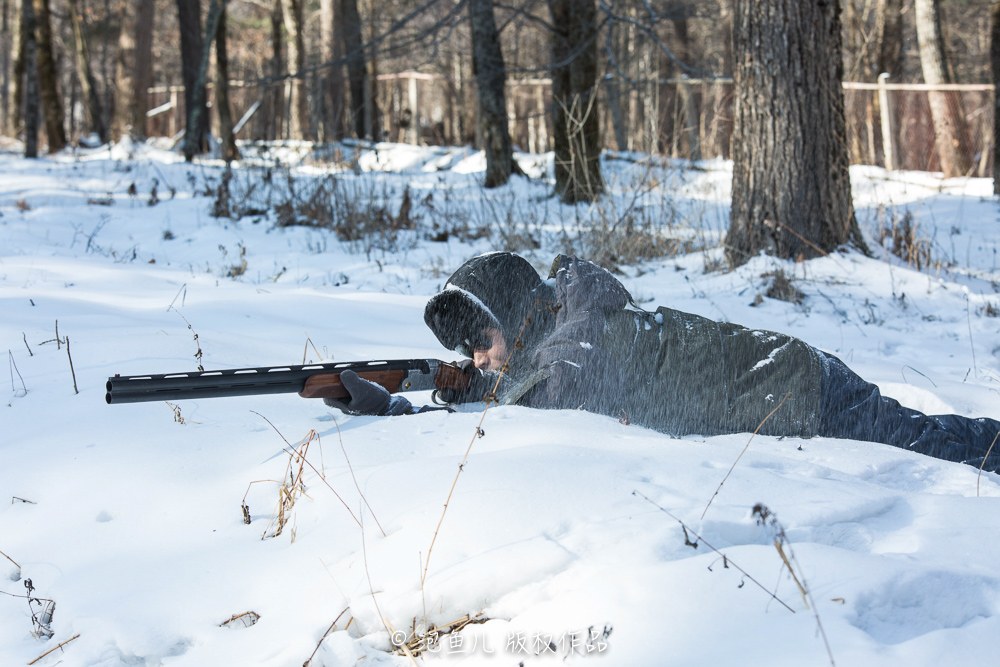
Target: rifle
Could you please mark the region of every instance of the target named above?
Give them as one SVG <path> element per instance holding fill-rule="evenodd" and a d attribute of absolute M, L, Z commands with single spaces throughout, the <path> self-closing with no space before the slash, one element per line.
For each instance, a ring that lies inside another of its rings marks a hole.
<path fill-rule="evenodd" d="M 397 360 L 327 363 L 304 365 L 173 373 L 156 375 L 114 376 L 107 379 L 105 400 L 109 404 L 287 393 L 297 393 L 304 398 L 347 398 L 349 393 L 340 381 L 340 373 L 346 370 L 354 371 L 362 378 L 380 385 L 391 393 L 426 390 L 461 390 L 468 387 L 471 378 L 454 364 L 433 359 Z"/>

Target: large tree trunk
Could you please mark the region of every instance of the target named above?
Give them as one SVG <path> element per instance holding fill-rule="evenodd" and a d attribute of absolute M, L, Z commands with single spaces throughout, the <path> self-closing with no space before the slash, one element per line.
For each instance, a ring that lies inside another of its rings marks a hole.
<path fill-rule="evenodd" d="M 992 144 L 993 150 L 993 169 L 994 193 L 1000 196 L 1000 161 L 997 150 L 998 138 L 1000 134 L 1000 1 L 994 0 L 990 6 L 990 58 L 992 81 L 994 85 L 993 98 L 994 107 L 993 140 Z"/>
<path fill-rule="evenodd" d="M 207 75 L 210 60 L 211 46 L 218 29 L 219 22 L 225 0 L 211 0 L 208 15 L 206 21 L 206 30 L 195 80 L 186 124 L 186 128 L 206 128 L 208 124 L 206 87 Z M 186 161 L 191 162 L 196 154 L 201 151 L 201 143 L 198 139 L 200 133 L 185 131 L 184 152 Z"/>
<path fill-rule="evenodd" d="M 738 0 L 734 24 L 735 88 L 735 116 L 731 221 L 725 244 L 729 264 L 740 265 L 762 251 L 784 258 L 809 258 L 829 252 L 849 240 L 861 249 L 865 248 L 852 206 L 841 81 L 843 69 L 838 3 L 802 2 L 798 0 Z"/>
<path fill-rule="evenodd" d="M 493 0 L 469 0 L 472 36 L 473 66 L 478 91 L 480 107 L 480 121 L 486 158 L 485 188 L 492 188 L 506 184 L 515 167 L 512 145 L 508 125 L 505 84 L 506 80 L 506 71 L 494 16 Z"/>
<path fill-rule="evenodd" d="M 971 170 L 971 161 L 966 149 L 968 145 L 968 131 L 959 93 L 955 91 L 929 91 L 928 97 L 935 133 L 935 144 L 945 177 L 963 176 Z M 953 82 L 947 64 L 941 30 L 940 10 L 938 0 L 915 0 L 915 14 L 922 73 L 927 84 L 948 84 Z"/>
<path fill-rule="evenodd" d="M 309 126 L 308 101 L 303 71 L 305 67 L 305 54 L 303 7 L 303 0 L 282 0 L 283 18 L 286 33 L 288 75 L 298 74 L 298 78 L 286 79 L 286 93 L 289 97 L 288 133 L 290 138 L 296 139 L 309 138 Z"/>
<path fill-rule="evenodd" d="M 10 113 L 11 71 L 12 58 L 17 40 L 13 38 L 13 28 L 17 27 L 15 16 L 19 13 L 10 5 L 16 0 L 2 0 L 2 12 L 0 30 L 0 78 L 3 78 L 0 82 L 0 132 L 9 132 Z"/>
<path fill-rule="evenodd" d="M 34 0 L 21 0 L 22 9 L 21 32 L 23 43 L 23 101 L 24 107 L 23 116 L 25 151 L 25 158 L 38 158 L 39 131 L 41 122 L 40 95 L 39 84 L 35 14 L 33 4 Z"/>
<path fill-rule="evenodd" d="M 552 88 L 554 108 L 555 192 L 566 203 L 587 202 L 595 200 L 605 190 L 600 167 L 601 140 L 597 104 L 597 51 L 596 44 L 597 14 L 594 0 L 547 0 L 552 24 Z"/>
<path fill-rule="evenodd" d="M 365 138 L 370 128 L 366 128 L 365 120 L 366 114 L 366 96 L 367 74 L 363 47 L 361 17 L 358 9 L 357 0 L 341 0 L 341 9 L 343 38 L 350 90 L 354 133 L 357 138 Z"/>
<path fill-rule="evenodd" d="M 148 107 L 148 89 L 152 84 L 152 47 L 154 27 L 155 0 L 138 0 L 127 4 L 127 9 L 119 39 L 119 56 L 116 73 L 117 100 L 111 131 L 112 138 L 117 142 L 126 132 L 140 140 L 145 138 L 145 124 Z"/>
<path fill-rule="evenodd" d="M 233 123 L 230 104 L 228 82 L 229 78 L 228 63 L 226 18 L 227 20 L 226 2 L 222 1 L 216 34 L 216 69 L 217 73 L 216 92 L 216 102 L 219 124 L 221 151 L 221 157 L 228 165 L 231 161 L 240 159 L 239 153 L 233 133 Z"/>
<path fill-rule="evenodd" d="M 54 55 L 49 0 L 36 0 L 34 4 L 37 46 L 38 77 L 44 114 L 49 154 L 55 153 L 63 149 L 67 142 L 64 124 L 64 114 L 57 83 L 58 76 Z"/>
<path fill-rule="evenodd" d="M 194 128 L 190 123 L 193 100 L 203 48 L 203 36 L 201 30 L 201 19 L 200 0 L 176 0 L 180 30 L 182 76 L 185 88 L 185 103 L 184 116 L 186 120 L 185 133 L 185 146 L 187 142 L 187 136 L 193 134 L 199 148 L 204 145 L 207 123 L 202 123 Z M 206 121 L 205 99 L 202 95 L 202 104 L 197 117 Z"/>
<path fill-rule="evenodd" d="M 109 138 L 105 112 L 102 104 L 95 77 L 90 65 L 91 61 L 89 47 L 84 29 L 83 20 L 79 7 L 78 0 L 67 0 L 67 6 L 70 16 L 74 36 L 77 71 L 90 124 L 90 130 L 98 134 L 102 144 L 108 143 Z"/>

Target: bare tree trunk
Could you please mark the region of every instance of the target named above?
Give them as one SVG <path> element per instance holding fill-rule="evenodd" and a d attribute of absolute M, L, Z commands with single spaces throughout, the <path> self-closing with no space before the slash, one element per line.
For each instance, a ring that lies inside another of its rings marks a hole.
<path fill-rule="evenodd" d="M 552 24 L 552 87 L 554 107 L 555 191 L 565 203 L 587 202 L 595 200 L 605 190 L 600 167 L 601 140 L 597 104 L 597 59 L 596 46 L 597 14 L 594 0 L 547 0 Z"/>
<path fill-rule="evenodd" d="M 67 144 L 62 103 L 58 90 L 56 65 L 54 53 L 49 5 L 49 0 L 35 0 L 34 6 L 37 44 L 38 76 L 45 121 L 49 154 L 55 153 L 63 149 Z"/>
<path fill-rule="evenodd" d="M 367 77 L 363 47 L 361 18 L 358 9 L 357 0 L 340 0 L 341 6 L 343 39 L 348 72 L 354 133 L 357 138 L 365 138 L 367 129 L 365 125 L 366 107 L 366 96 L 365 92 Z"/>
<path fill-rule="evenodd" d="M 512 144 L 509 133 L 505 85 L 506 81 L 506 71 L 494 15 L 493 0 L 470 0 L 469 6 L 472 32 L 473 70 L 475 75 L 481 110 L 479 121 L 482 127 L 486 160 L 485 187 L 490 188 L 506 184 L 515 167 Z"/>
<path fill-rule="evenodd" d="M 326 68 L 323 81 L 324 110 L 323 123 L 324 141 L 334 141 L 343 138 L 343 69 L 340 62 L 342 55 L 341 44 L 342 40 L 339 4 L 336 0 L 321 0 L 321 25 L 322 61 L 332 64 Z"/>
<path fill-rule="evenodd" d="M 79 7 L 78 0 L 66 0 L 73 31 L 75 44 L 77 72 L 87 111 L 91 131 L 97 133 L 102 144 L 107 143 L 109 138 L 106 117 L 97 86 L 96 80 L 90 65 L 90 52 L 84 29 L 82 16 Z"/>
<path fill-rule="evenodd" d="M 808 258 L 824 254 L 849 241 L 861 248 L 865 248 L 852 206 L 845 137 L 845 124 L 841 80 L 843 73 L 839 8 L 836 2 L 817 3 L 794 0 L 738 0 L 734 24 L 735 86 L 735 124 L 733 144 L 733 191 L 730 226 L 725 242 L 727 260 L 733 265 L 743 264 L 761 251 L 784 258 Z"/>
<path fill-rule="evenodd" d="M 299 74 L 297 78 L 286 80 L 286 93 L 289 97 L 289 137 L 295 139 L 308 138 L 309 130 L 308 102 L 303 71 L 305 67 L 305 50 L 302 0 L 282 0 L 283 19 L 286 32 L 287 58 L 286 62 L 289 75 Z"/>
<path fill-rule="evenodd" d="M 690 83 L 680 83 L 677 88 L 683 120 L 683 126 L 681 130 L 682 144 L 687 157 L 692 160 L 700 160 L 702 156 L 699 129 L 699 112 Z M 677 54 L 681 62 L 689 65 L 696 59 L 689 34 L 687 19 L 674 20 L 674 28 L 679 48 Z M 684 76 L 683 72 L 678 71 L 678 76 Z"/>
<path fill-rule="evenodd" d="M 176 0 L 180 30 L 182 73 L 185 89 L 184 97 L 185 101 L 184 117 L 186 121 L 185 130 L 185 146 L 189 135 L 193 135 L 198 147 L 203 146 L 205 139 L 206 123 L 195 126 L 190 125 L 191 113 L 203 46 L 203 36 L 201 30 L 201 18 L 200 0 Z M 197 117 L 201 119 L 208 119 L 204 104 L 206 99 L 202 96 L 202 106 Z"/>
<path fill-rule="evenodd" d="M 228 164 L 234 160 L 238 160 L 240 156 L 233 133 L 233 123 L 230 104 L 228 83 L 229 79 L 227 44 L 227 31 L 226 22 L 227 16 L 225 0 L 222 1 L 216 34 L 216 68 L 217 73 L 216 92 L 216 103 L 219 122 L 221 153 L 222 159 Z"/>
<path fill-rule="evenodd" d="M 954 91 L 928 91 L 928 100 L 931 111 L 935 133 L 935 144 L 945 177 L 962 176 L 971 170 L 971 161 L 966 149 L 968 145 L 968 132 L 959 94 Z M 922 71 L 926 84 L 948 84 L 953 82 L 948 69 L 941 30 L 939 0 L 915 0 L 915 14 Z"/>
<path fill-rule="evenodd" d="M 902 0 L 880 0 L 877 11 L 876 38 L 878 47 L 877 74 L 888 73 L 893 81 L 899 81 L 903 74 L 902 46 L 903 42 Z"/>
<path fill-rule="evenodd" d="M 137 139 L 145 139 L 146 112 L 149 108 L 148 89 L 152 84 L 152 52 L 155 0 L 137 0 L 126 4 L 128 8 L 119 37 L 119 55 L 116 72 L 117 101 L 111 130 L 112 140 L 120 140 L 123 135 L 129 132 Z"/>
<path fill-rule="evenodd" d="M 38 158 L 39 131 L 41 122 L 40 94 L 39 85 L 35 13 L 32 0 L 21 0 L 22 10 L 21 31 L 24 55 L 23 60 L 23 72 L 24 84 L 23 91 L 24 105 L 23 118 L 25 142 L 25 158 Z"/>
<path fill-rule="evenodd" d="M 266 88 L 264 94 L 266 126 L 264 132 L 265 139 L 272 140 L 282 136 L 283 100 L 283 87 L 281 80 L 284 73 L 284 60 L 282 30 L 282 19 L 281 0 L 273 0 L 272 10 L 270 18 L 272 55 L 269 75 L 271 79 Z"/>
<path fill-rule="evenodd" d="M 2 0 L 2 26 L 0 26 L 0 76 L 2 80 L 0 84 L 0 133 L 9 132 L 10 122 L 11 66 L 18 40 L 14 38 L 13 31 L 17 27 L 16 16 L 18 12 L 10 5 L 16 0 Z"/>
<path fill-rule="evenodd" d="M 196 154 L 201 150 L 200 136 L 207 126 L 206 81 L 210 58 L 212 43 L 217 32 L 220 17 L 225 0 L 211 0 L 208 15 L 206 20 L 205 37 L 202 43 L 202 50 L 191 97 L 191 104 L 187 116 L 184 151 L 186 161 L 191 162 Z M 201 128 L 202 132 L 190 132 L 190 128 Z"/>
<path fill-rule="evenodd" d="M 628 55 L 628 28 L 612 23 L 607 29 L 613 32 L 609 35 L 609 59 L 614 57 L 614 66 L 609 62 L 606 84 L 607 103 L 616 145 L 619 151 L 628 151 L 628 138 L 626 114 L 628 105 L 628 87 L 623 91 L 620 82 L 623 73 L 622 66 Z"/>
<path fill-rule="evenodd" d="M 1000 136 L 1000 1 L 993 0 L 990 5 L 990 60 L 992 81 L 994 85 L 993 98 L 994 109 L 993 130 L 993 168 L 994 194 L 1000 195 L 1000 169 L 997 151 L 997 143 Z"/>

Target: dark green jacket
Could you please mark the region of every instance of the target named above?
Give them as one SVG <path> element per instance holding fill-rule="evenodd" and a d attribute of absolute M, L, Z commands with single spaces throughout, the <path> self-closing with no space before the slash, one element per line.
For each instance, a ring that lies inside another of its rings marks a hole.
<path fill-rule="evenodd" d="M 810 436 L 818 434 L 825 355 L 794 337 L 720 322 L 663 307 L 651 313 L 636 306 L 630 294 L 612 274 L 590 262 L 567 256 L 558 256 L 548 279 L 554 288 L 557 313 L 553 331 L 533 350 L 530 365 L 521 364 L 500 399 L 537 408 L 582 409 L 615 417 L 675 435 L 695 433 L 707 435 L 757 430 L 768 435 Z"/>

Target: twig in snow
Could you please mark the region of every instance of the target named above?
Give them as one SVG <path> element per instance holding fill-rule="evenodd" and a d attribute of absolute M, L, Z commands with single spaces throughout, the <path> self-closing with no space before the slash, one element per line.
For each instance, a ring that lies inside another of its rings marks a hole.
<path fill-rule="evenodd" d="M 28 663 L 29 666 L 34 664 L 43 658 L 47 656 L 57 650 L 60 649 L 69 643 L 82 636 L 79 633 L 74 636 L 62 642 L 48 651 L 44 653 Z"/>
<path fill-rule="evenodd" d="M 181 286 L 181 287 L 168 307 L 167 312 L 171 309 L 176 301 L 177 298 L 183 294 L 182 301 L 182 306 L 183 308 L 186 298 L 186 283 Z"/>
<path fill-rule="evenodd" d="M 993 448 L 997 441 L 1000 436 L 1000 431 L 994 438 L 985 456 L 984 457 L 977 476 L 977 497 L 979 497 L 980 485 L 980 480 L 983 469 L 988 458 Z"/>
<path fill-rule="evenodd" d="M 22 390 L 26 396 L 27 390 L 22 376 L 17 368 L 13 358 L 12 352 L 8 349 L 9 357 L 9 362 L 12 386 L 12 392 L 16 393 L 16 388 L 13 380 L 13 376 L 16 371 L 18 376 L 22 383 Z"/>
<path fill-rule="evenodd" d="M 21 567 L 18 563 L 4 553 L 4 552 L 0 551 L 0 555 L 4 556 L 5 558 L 13 564 L 20 569 Z"/>
<path fill-rule="evenodd" d="M 637 490 L 633 490 L 632 494 L 642 498 L 679 523 L 684 531 L 685 537 L 685 545 L 697 548 L 699 542 L 704 544 L 713 551 L 721 556 L 725 559 L 725 563 L 731 565 L 749 580 L 792 613 L 796 613 L 793 609 L 739 566 L 730 558 L 709 543 L 695 531 L 689 527 L 679 518 Z M 691 543 L 688 536 L 688 531 L 695 537 L 698 542 Z"/>
<path fill-rule="evenodd" d="M 369 584 L 369 589 L 372 599 L 374 605 L 384 628 L 391 638 L 393 634 L 387 625 L 387 619 L 382 615 L 378 605 L 371 579 L 367 556 L 365 534 L 363 522 L 363 511 L 359 507 L 359 511 L 362 520 L 358 523 L 361 529 L 361 534 L 363 555 L 366 577 Z"/>
<path fill-rule="evenodd" d="M 67 353 L 71 370 L 72 377 L 73 381 L 74 390 L 76 394 L 79 394 L 72 359 L 70 352 L 70 342 L 68 336 L 66 336 L 65 340 L 67 348 Z"/>
<path fill-rule="evenodd" d="M 747 450 L 752 440 L 766 422 L 784 403 L 791 395 L 789 391 L 782 400 L 760 423 L 751 435 L 747 443 L 725 476 L 706 506 L 700 518 L 703 519 L 712 503 L 735 468 L 738 462 Z"/>
<path fill-rule="evenodd" d="M 22 331 L 22 335 L 25 345 L 29 352 L 29 356 L 33 357 L 33 353 L 28 345 L 26 338 L 26 335 Z"/>
<path fill-rule="evenodd" d="M 905 373 L 903 371 L 907 368 L 912 370 L 926 379 L 931 383 L 933 387 L 937 387 L 936 383 L 929 377 L 923 373 L 913 367 L 909 365 L 905 365 L 901 370 L 901 374 L 904 380 L 907 381 L 905 377 Z"/>
<path fill-rule="evenodd" d="M 360 522 L 343 499 L 329 483 L 326 479 L 324 474 L 318 470 L 307 458 L 301 456 L 302 463 L 309 466 L 319 477 L 322 482 L 332 491 L 337 498 L 344 506 L 355 521 L 360 526 Z M 287 453 L 293 456 L 297 455 L 297 451 L 267 418 L 255 411 L 251 411 L 265 420 L 278 434 L 286 443 L 289 449 L 282 449 Z M 318 442 L 320 437 L 314 431 L 310 431 L 310 434 L 315 437 Z M 307 442 L 311 439 L 307 433 L 307 438 L 303 439 Z M 322 453 L 322 448 L 320 443 L 320 449 Z"/>
<path fill-rule="evenodd" d="M 823 639 L 830 661 L 831 667 L 835 667 L 835 663 L 831 648 L 820 619 L 817 606 L 806 582 L 804 573 L 801 567 L 797 562 L 790 542 L 781 523 L 777 519 L 775 514 L 765 505 L 759 503 L 753 507 L 752 513 L 757 519 L 758 524 L 762 526 L 769 525 L 774 532 L 774 545 L 782 560 L 799 589 L 800 593 L 807 608 L 811 606 L 819 632 Z M 798 576 L 793 565 L 798 568 Z"/>
<path fill-rule="evenodd" d="M 387 536 L 385 532 L 369 504 L 359 485 L 347 454 L 337 420 L 334 418 L 333 420 L 338 433 L 339 442 L 353 480 L 359 495 L 365 504 L 383 535 L 383 538 Z"/>
<path fill-rule="evenodd" d="M 340 618 L 351 608 L 348 606 L 338 615 L 321 637 L 310 657 L 304 662 L 302 667 L 308 667 L 326 638 L 333 630 Z"/>
<path fill-rule="evenodd" d="M 34 501 L 28 500 L 20 497 L 14 496 L 12 496 L 12 503 L 13 505 L 14 501 L 19 501 L 25 504 L 38 504 Z"/>
<path fill-rule="evenodd" d="M 172 308 L 182 319 L 186 324 L 189 330 L 192 332 L 194 341 L 196 344 L 196 352 L 194 356 L 198 362 L 198 370 L 201 372 L 205 372 L 202 363 L 202 359 L 203 353 L 200 347 L 199 338 L 198 334 L 194 331 L 193 327 L 179 311 L 171 305 L 168 309 L 168 311 Z"/>

